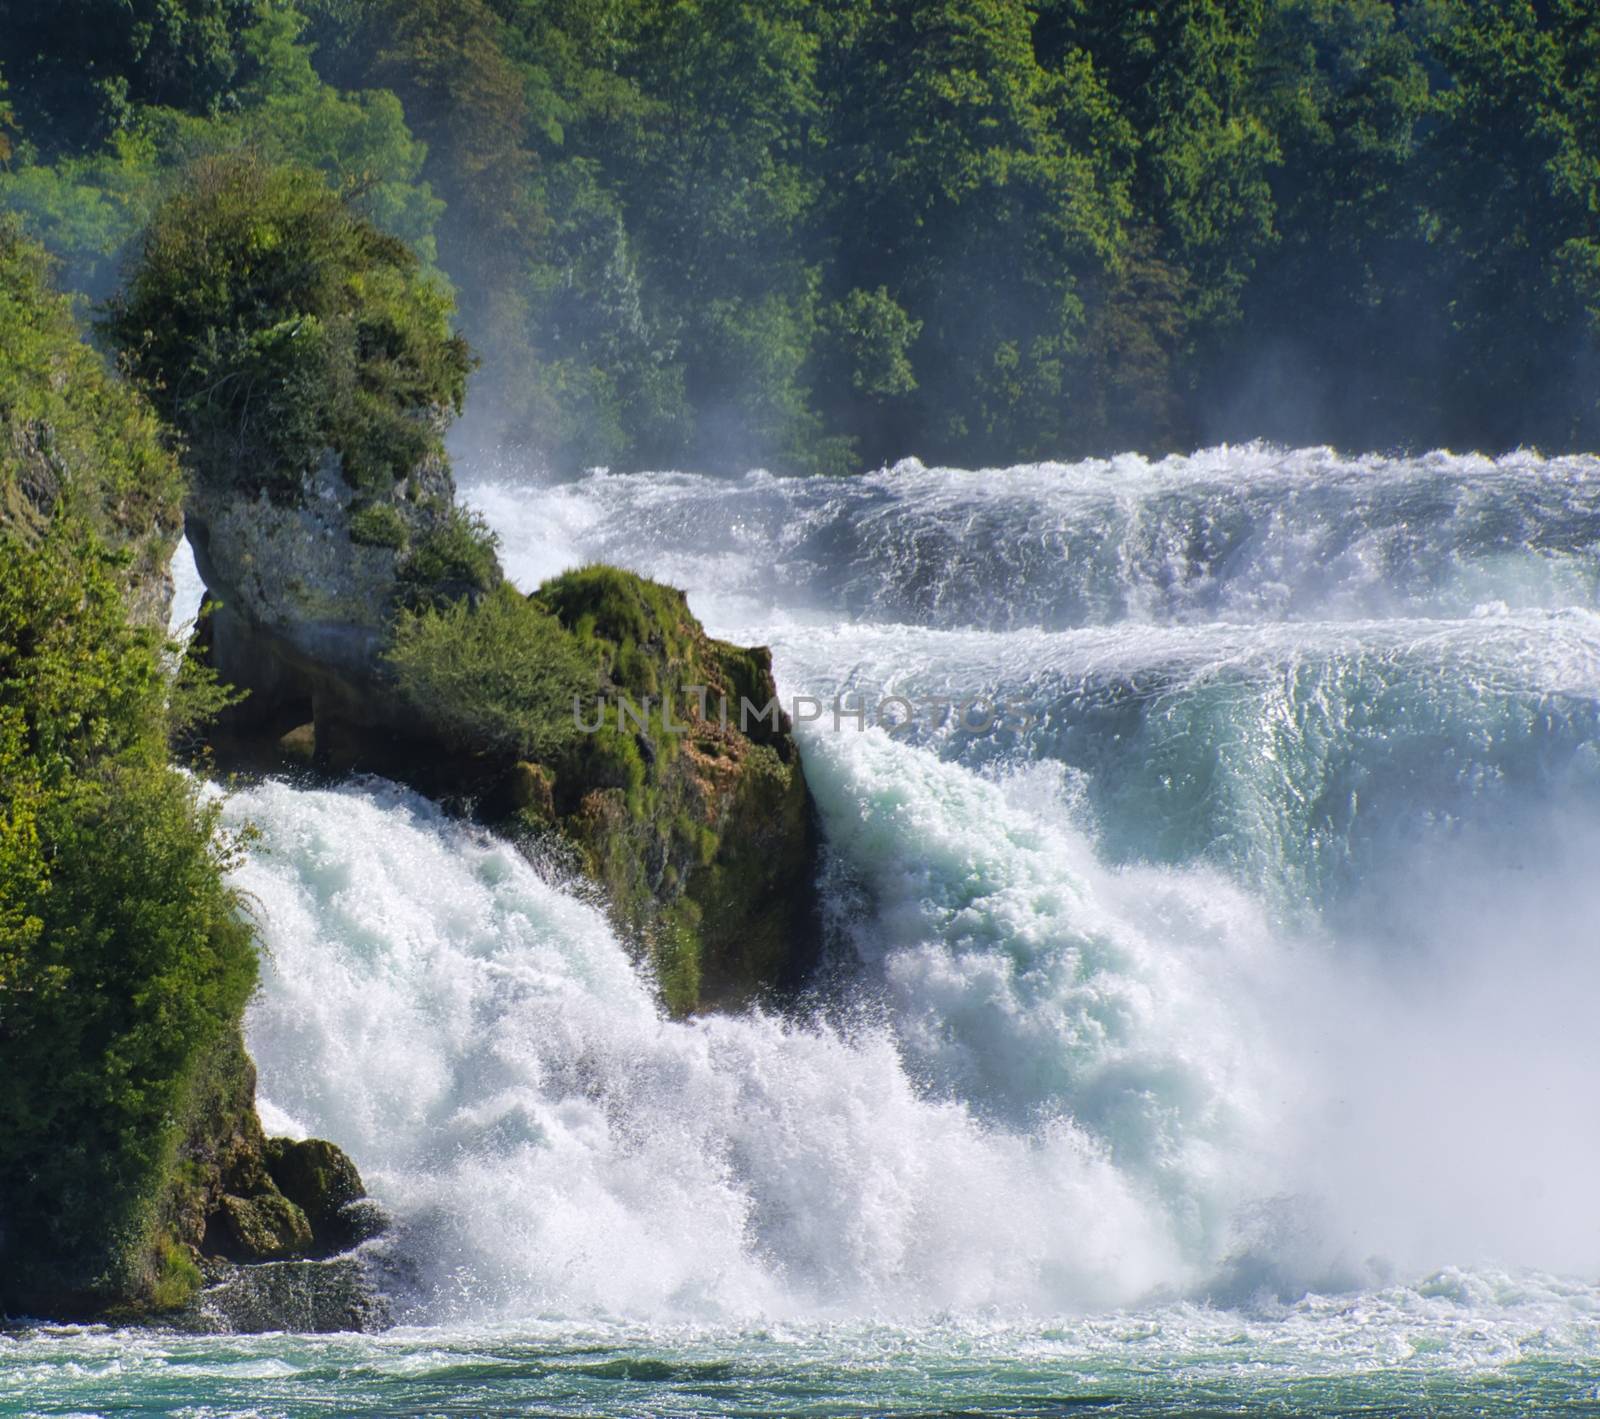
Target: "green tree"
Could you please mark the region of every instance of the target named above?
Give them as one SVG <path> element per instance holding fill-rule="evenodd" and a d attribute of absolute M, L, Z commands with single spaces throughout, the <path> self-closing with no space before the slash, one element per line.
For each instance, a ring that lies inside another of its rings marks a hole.
<path fill-rule="evenodd" d="M 1226 410 L 1230 424 L 1199 427 L 1202 436 L 1261 437 L 1387 445 L 1436 415 L 1438 388 L 1433 353 L 1446 344 L 1444 303 L 1416 297 L 1428 257 L 1415 168 L 1419 133 L 1429 114 L 1429 83 L 1415 44 L 1385 0 L 1283 0 L 1268 8 L 1255 58 L 1256 104 L 1284 159 L 1270 172 L 1281 243 L 1266 255 L 1243 300 L 1246 317 L 1241 336 L 1199 371 L 1200 407 Z"/>
<path fill-rule="evenodd" d="M 162 411 L 189 439 L 200 464 L 233 469 L 246 485 L 292 495 L 328 448 L 338 455 L 345 478 L 358 487 L 385 492 L 428 458 L 441 456 L 442 415 L 460 409 L 471 362 L 466 344 L 450 332 L 451 299 L 421 271 L 411 250 L 356 215 L 317 173 L 241 157 L 201 160 L 157 213 L 145 235 L 125 294 L 113 304 L 103 327 Z"/>
<path fill-rule="evenodd" d="M 535 377 L 531 292 L 526 277 L 548 223 L 536 199 L 537 158 L 528 141 L 530 117 L 524 76 L 505 53 L 506 31 L 484 0 L 355 0 L 351 3 L 311 6 L 323 77 L 343 89 L 385 89 L 399 98 L 408 126 L 427 147 L 423 177 L 446 205 L 436 231 L 443 265 L 459 293 L 461 321 L 491 358 L 474 391 L 475 405 L 499 417 L 518 404 Z"/>
<path fill-rule="evenodd" d="M 239 67 L 239 38 L 256 18 L 257 0 L 9 0 L 0 30 L 0 67 L 9 75 L 23 128 L 48 157 L 90 149 L 122 129 L 141 106 L 163 106 L 195 114 L 214 113 L 225 103 Z"/>
<path fill-rule="evenodd" d="M 66 302 L 47 290 L 43 255 L 0 224 L 0 1219 L 0 1310 L 71 1315 L 117 1299 L 154 1298 L 172 1160 L 184 1111 L 213 1050 L 237 1024 L 257 972 L 253 939 L 222 876 L 228 849 L 217 837 L 216 807 L 201 803 L 196 783 L 167 767 L 167 743 L 177 712 L 219 702 L 203 683 L 174 690 L 148 594 L 176 537 L 182 481 L 153 414 L 79 342 Z"/>
<path fill-rule="evenodd" d="M 1500 448 L 1521 440 L 1571 446 L 1595 440 L 1600 282 L 1600 112 L 1593 63 L 1600 50 L 1600 13 L 1573 0 L 1536 5 L 1527 0 L 1428 0 L 1412 16 L 1419 40 L 1435 70 L 1432 122 L 1421 153 L 1418 183 L 1431 243 L 1435 298 L 1448 312 L 1452 354 L 1447 429 L 1462 441 Z"/>
<path fill-rule="evenodd" d="M 646 282 L 671 318 L 661 323 L 681 354 L 694 425 L 690 447 L 658 450 L 728 469 L 766 461 L 791 470 L 830 466 L 842 452 L 828 443 L 811 403 L 806 373 L 819 318 L 819 271 L 805 244 L 819 181 L 807 160 L 820 110 L 816 81 L 817 38 L 808 25 L 809 7 L 794 0 L 674 0 L 638 6 L 628 52 L 620 67 L 644 99 L 611 128 L 603 168 L 616 184 Z"/>
<path fill-rule="evenodd" d="M 1264 0 L 1050 0 L 1042 9 L 1039 48 L 1048 59 L 1077 50 L 1087 55 L 1139 140 L 1134 192 L 1136 207 L 1161 235 L 1161 254 L 1189 273 L 1190 322 L 1200 326 L 1228 323 L 1238 316 L 1238 299 L 1257 260 L 1274 238 L 1270 172 L 1279 159 L 1274 136 L 1252 104 L 1252 63 L 1266 5 Z"/>
<path fill-rule="evenodd" d="M 829 64 L 842 78 L 830 98 L 830 217 L 841 233 L 833 280 L 843 299 L 881 288 L 921 331 L 908 356 L 916 385 L 861 428 L 869 458 L 916 450 L 940 458 L 1014 457 L 1058 451 L 1076 416 L 1071 396 L 1085 322 L 1080 282 L 1111 262 L 1125 208 L 1129 138 L 1091 67 L 1074 54 L 1048 70 L 1037 62 L 1028 7 L 1005 0 L 915 0 L 865 15 L 858 26 L 844 26 L 850 52 Z M 830 411 L 847 409 L 851 395 L 834 387 Z"/>
<path fill-rule="evenodd" d="M 0 171 L 0 202 L 23 216 L 29 228 L 61 260 L 63 283 L 97 301 L 112 295 L 125 250 L 190 163 L 201 156 L 251 150 L 270 160 L 300 163 L 321 170 L 356 209 L 389 232 L 411 243 L 430 263 L 437 255 L 432 233 L 444 208 L 420 177 L 427 149 L 409 133 L 398 99 L 387 91 L 345 93 L 321 81 L 312 67 L 310 47 L 301 40 L 305 19 L 289 5 L 270 5 L 238 36 L 239 76 L 226 115 L 202 116 L 169 108 L 146 107 L 132 110 L 103 148 L 46 162 L 24 161 L 9 172 Z"/>

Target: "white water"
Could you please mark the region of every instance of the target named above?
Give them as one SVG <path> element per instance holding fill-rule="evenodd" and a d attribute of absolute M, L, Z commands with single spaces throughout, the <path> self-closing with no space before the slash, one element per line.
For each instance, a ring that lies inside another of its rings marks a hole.
<path fill-rule="evenodd" d="M 771 642 L 784 689 L 1018 694 L 1042 717 L 1024 737 L 803 730 L 805 762 L 831 844 L 827 890 L 858 968 L 840 1001 L 801 1024 L 760 1017 L 669 1024 L 599 914 L 515 856 L 381 784 L 312 793 L 273 783 L 234 797 L 228 812 L 264 834 L 240 880 L 257 898 L 271 964 L 248 1028 L 267 1098 L 283 1120 L 346 1145 L 403 1224 L 385 1262 L 412 1320 L 526 1320 L 591 1312 L 661 1321 L 1079 1311 L 1186 1293 L 1236 1299 L 1415 1278 L 1451 1265 L 1600 1271 L 1593 1003 L 1600 995 L 1596 700 L 1600 698 L 1600 485 L 1593 460 L 1342 461 L 1249 448 L 1174 460 L 964 474 L 907 466 L 852 483 L 597 476 L 558 487 L 488 469 L 467 491 L 502 533 L 507 569 L 523 584 L 597 556 L 675 580 L 716 633 Z"/>

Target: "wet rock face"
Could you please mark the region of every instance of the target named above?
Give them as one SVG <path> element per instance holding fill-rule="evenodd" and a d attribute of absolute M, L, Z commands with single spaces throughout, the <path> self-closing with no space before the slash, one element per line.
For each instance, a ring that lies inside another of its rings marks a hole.
<path fill-rule="evenodd" d="M 226 681 L 250 692 L 250 699 L 229 716 L 239 726 L 268 725 L 284 718 L 336 718 L 371 727 L 405 728 L 409 720 L 386 691 L 381 659 L 395 605 L 404 546 L 423 539 L 448 520 L 454 485 L 443 461 L 429 461 L 381 497 L 360 493 L 345 480 L 336 456 L 328 452 L 308 479 L 299 497 L 285 501 L 263 491 L 249 496 L 228 480 L 200 478 L 186 508 L 186 529 L 213 608 L 206 630 L 210 661 Z M 375 524 L 388 531 L 383 537 L 362 531 Z"/>
<path fill-rule="evenodd" d="M 262 1144 L 261 1167 L 241 1166 L 223 1184 L 249 1191 L 247 1195 L 225 1190 L 208 1212 L 200 1245 L 202 1255 L 241 1263 L 298 1258 L 323 1258 L 339 1254 L 383 1230 L 382 1216 L 373 1206 L 361 1207 L 366 1195 L 357 1168 L 339 1148 L 324 1140 L 268 1139 Z"/>
<path fill-rule="evenodd" d="M 364 1224 L 352 1207 L 367 1196 L 359 1174 L 348 1156 L 332 1143 L 317 1139 L 300 1140 L 268 1139 L 265 1150 L 266 1167 L 281 1194 L 305 1216 L 322 1250 L 340 1251 L 360 1240 Z"/>
<path fill-rule="evenodd" d="M 247 1198 L 224 1194 L 208 1224 L 204 1245 L 211 1254 L 242 1261 L 262 1261 L 303 1256 L 312 1251 L 314 1234 L 303 1210 L 278 1193 L 270 1192 Z"/>
<path fill-rule="evenodd" d="M 204 1288 L 185 1309 L 162 1319 L 165 1326 L 206 1333 L 253 1333 L 282 1330 L 303 1333 L 382 1330 L 392 1323 L 389 1310 L 363 1259 L 343 1255 L 329 1260 L 290 1260 L 243 1266 L 214 1260 L 203 1265 Z"/>
<path fill-rule="evenodd" d="M 242 1263 L 336 1255 L 379 1231 L 356 1166 L 336 1145 L 322 1140 L 267 1139 L 255 1111 L 255 1070 L 237 1034 L 217 1049 L 209 1079 L 202 1081 L 183 1141 L 169 1213 L 169 1230 L 176 1244 L 197 1261 L 209 1258 Z"/>

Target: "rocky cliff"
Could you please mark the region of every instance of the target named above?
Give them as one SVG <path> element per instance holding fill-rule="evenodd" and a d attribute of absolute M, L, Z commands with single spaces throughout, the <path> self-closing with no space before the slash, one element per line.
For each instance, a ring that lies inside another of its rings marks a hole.
<path fill-rule="evenodd" d="M 307 766 L 325 774 L 371 771 L 399 779 L 583 872 L 604 888 L 618 922 L 658 966 L 664 1000 L 677 1012 L 741 1001 L 797 979 L 809 958 L 813 824 L 803 776 L 787 720 L 740 721 L 743 697 L 762 710 L 776 696 L 766 655 L 709 640 L 678 593 L 614 568 L 588 568 L 524 595 L 505 582 L 488 532 L 456 504 L 441 435 L 462 398 L 471 357 L 449 328 L 447 305 L 406 249 L 353 216 L 315 177 L 239 161 L 209 165 L 157 217 L 109 330 L 188 444 L 188 530 L 212 604 L 200 638 L 211 667 L 248 696 L 219 720 L 213 748 L 225 766 Z M 607 726 L 581 729 L 573 705 L 609 703 Z M 732 718 L 707 710 L 731 697 Z"/>
<path fill-rule="evenodd" d="M 0 1312 L 58 1317 L 167 1316 L 193 1303 L 208 1266 L 341 1251 L 376 1225 L 354 1169 L 331 1144 L 265 1139 L 255 1110 L 254 1071 L 244 1050 L 239 1020 L 255 976 L 255 945 L 224 882 L 212 815 L 168 759 L 167 736 L 186 703 L 207 701 L 204 684 L 172 684 L 161 647 L 171 593 L 167 570 L 179 534 L 183 478 L 153 411 L 84 345 L 65 302 L 51 292 L 42 254 L 0 222 Z"/>

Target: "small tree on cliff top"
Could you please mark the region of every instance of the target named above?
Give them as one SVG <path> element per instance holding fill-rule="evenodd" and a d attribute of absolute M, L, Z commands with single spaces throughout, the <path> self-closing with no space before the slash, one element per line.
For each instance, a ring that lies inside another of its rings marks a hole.
<path fill-rule="evenodd" d="M 201 471 L 214 477 L 222 468 L 247 485 L 291 497 L 328 447 L 338 453 L 346 479 L 362 489 L 382 493 L 426 459 L 442 455 L 441 426 L 450 411 L 459 412 L 472 359 L 464 340 L 450 332 L 451 298 L 422 272 L 411 249 L 356 216 L 316 173 L 236 155 L 196 162 L 183 189 L 161 206 L 144 236 L 124 293 L 112 306 L 103 327 L 168 419 L 187 435 Z"/>

